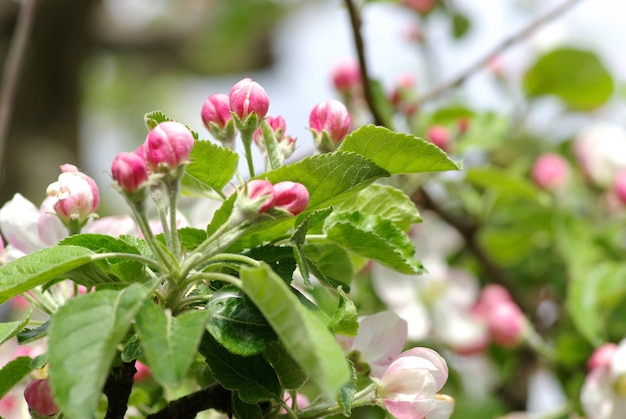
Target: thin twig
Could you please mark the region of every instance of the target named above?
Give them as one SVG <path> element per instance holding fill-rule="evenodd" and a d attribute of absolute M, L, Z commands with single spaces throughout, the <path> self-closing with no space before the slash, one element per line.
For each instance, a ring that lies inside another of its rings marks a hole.
<path fill-rule="evenodd" d="M 196 417 L 197 413 L 209 409 L 214 409 L 224 412 L 231 418 L 232 413 L 231 392 L 225 389 L 217 383 L 214 383 L 209 386 L 175 400 L 171 401 L 161 410 L 155 413 L 148 415 L 145 419 L 192 419 Z"/>
<path fill-rule="evenodd" d="M 439 97 L 448 91 L 463 84 L 466 80 L 478 72 L 483 68 L 492 60 L 501 54 L 507 49 L 525 39 L 541 26 L 556 18 L 570 9 L 582 0 L 567 0 L 545 14 L 532 21 L 520 30 L 504 40 L 485 55 L 449 81 L 443 83 L 421 96 L 418 102 L 420 105 L 426 102 Z"/>
<path fill-rule="evenodd" d="M 4 154 L 7 137 L 20 75 L 30 35 L 32 24 L 34 20 L 37 0 L 23 0 L 18 16 L 14 34 L 5 63 L 0 94 L 0 166 L 4 160 Z"/>
<path fill-rule="evenodd" d="M 363 82 L 363 92 L 373 118 L 376 125 L 385 126 L 384 121 L 375 103 L 374 93 L 373 93 L 370 79 L 368 73 L 368 67 L 366 62 L 365 51 L 363 40 L 360 30 L 361 26 L 361 20 L 358 12 L 352 0 L 344 0 L 349 13 L 354 41 L 358 57 L 361 75 Z"/>

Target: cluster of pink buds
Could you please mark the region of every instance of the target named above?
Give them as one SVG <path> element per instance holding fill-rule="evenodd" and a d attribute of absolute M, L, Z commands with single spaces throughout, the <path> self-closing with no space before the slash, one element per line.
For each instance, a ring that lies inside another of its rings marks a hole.
<path fill-rule="evenodd" d="M 267 116 L 265 120 L 271 128 L 275 139 L 278 145 L 279 150 L 284 159 L 290 157 L 293 153 L 295 149 L 295 138 L 285 134 L 286 130 L 286 120 L 280 115 L 275 117 Z M 258 128 L 254 133 L 254 141 L 261 150 L 265 150 L 265 140 L 263 132 L 261 128 Z"/>
<path fill-rule="evenodd" d="M 329 100 L 317 104 L 312 110 L 309 117 L 309 126 L 314 138 L 314 142 L 317 150 L 322 153 L 334 151 L 349 132 L 351 128 L 351 119 L 348 110 L 344 104 L 336 100 Z"/>
<path fill-rule="evenodd" d="M 332 82 L 335 88 L 342 96 L 345 100 L 350 100 L 359 96 L 362 94 L 362 78 L 359 63 L 352 59 L 350 59 L 338 62 L 332 71 Z"/>
<path fill-rule="evenodd" d="M 49 185 L 46 192 L 50 196 L 56 199 L 53 208 L 60 219 L 67 225 L 76 224 L 74 225 L 81 226 L 94 214 L 98 207 L 99 203 L 99 192 L 95 181 L 90 177 L 78 170 L 77 167 L 70 164 L 65 164 L 60 167 L 62 172 L 59 176 L 57 181 Z"/>
<path fill-rule="evenodd" d="M 186 126 L 180 123 L 172 121 L 166 121 L 159 124 L 150 131 L 144 143 L 139 146 L 134 153 L 124 152 L 117 155 L 113 160 L 111 170 L 113 178 L 122 190 L 129 193 L 135 193 L 148 183 L 150 172 L 161 173 L 167 173 L 174 172 L 188 161 L 194 145 L 194 139 L 192 134 Z"/>
<path fill-rule="evenodd" d="M 513 300 L 507 289 L 499 285 L 492 284 L 484 287 L 481 291 L 480 296 L 472 311 L 474 315 L 485 320 L 490 338 L 495 342 L 505 347 L 513 347 L 523 340 L 527 325 L 526 319 L 523 313 L 519 307 Z"/>
<path fill-rule="evenodd" d="M 396 110 L 407 117 L 412 117 L 417 113 L 418 109 L 417 103 L 416 82 L 414 76 L 407 73 L 400 76 L 395 87 L 393 89 L 390 95 L 390 102 Z"/>
<path fill-rule="evenodd" d="M 566 159 L 557 154 L 551 153 L 540 155 L 534 162 L 531 173 L 531 177 L 535 184 L 541 188 L 547 190 L 556 190 L 564 186 L 569 178 L 570 168 Z"/>
<path fill-rule="evenodd" d="M 51 388 L 48 379 L 37 379 L 39 380 L 34 380 L 28 383 L 24 391 L 24 397 L 28 406 L 31 411 L 43 416 L 51 416 L 56 414 L 59 412 L 59 408 L 56 404 L 52 396 Z"/>

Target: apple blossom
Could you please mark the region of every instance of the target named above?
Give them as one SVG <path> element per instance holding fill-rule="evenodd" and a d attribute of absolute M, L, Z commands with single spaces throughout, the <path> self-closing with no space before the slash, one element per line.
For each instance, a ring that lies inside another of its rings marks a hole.
<path fill-rule="evenodd" d="M 122 152 L 114 158 L 111 169 L 113 178 L 123 190 L 131 193 L 136 191 L 148 181 L 149 177 L 148 171 L 145 160 L 136 153 Z"/>
<path fill-rule="evenodd" d="M 336 100 L 328 100 L 319 103 L 311 110 L 309 117 L 309 122 L 310 130 L 313 132 L 315 145 L 320 152 L 328 152 L 334 150 L 349 132 L 351 125 L 350 115 L 344 104 Z"/>
<path fill-rule="evenodd" d="M 246 119 L 254 113 L 259 121 L 265 117 L 269 108 L 269 98 L 265 90 L 260 85 L 249 78 L 244 78 L 237 83 L 231 88 L 229 96 L 230 110 L 242 121 Z"/>
<path fill-rule="evenodd" d="M 417 347 L 404 352 L 394 359 L 382 376 L 377 394 L 382 398 L 385 408 L 398 419 L 412 419 L 423 418 L 438 407 L 436 395 L 448 379 L 448 368 L 444 359 L 436 352 L 430 348 Z"/>
<path fill-rule="evenodd" d="M 286 122 L 283 116 L 279 115 L 275 117 L 269 116 L 266 119 L 274 134 L 276 140 L 279 144 L 283 137 L 286 130 Z M 261 149 L 265 149 L 262 129 L 258 128 L 254 133 L 254 141 Z"/>
<path fill-rule="evenodd" d="M 613 186 L 613 191 L 615 195 L 619 200 L 622 204 L 626 204 L 626 169 L 620 171 L 616 174 Z"/>
<path fill-rule="evenodd" d="M 294 215 L 298 214 L 305 210 L 308 205 L 310 197 L 309 193 L 305 186 L 300 183 L 285 181 L 273 185 L 274 197 L 272 205 L 273 207 L 282 209 L 287 211 Z"/>
<path fill-rule="evenodd" d="M 618 419 L 622 418 L 626 409 L 626 387 L 624 384 L 626 381 L 626 339 L 623 339 L 616 348 L 609 346 L 605 349 L 598 348 L 590 360 L 589 364 L 594 364 L 595 362 L 591 362 L 598 351 L 607 351 L 600 357 L 609 359 L 604 359 L 590 371 L 585 379 L 581 392 L 581 402 L 588 419 Z"/>
<path fill-rule="evenodd" d="M 430 13 L 435 7 L 437 3 L 437 0 L 402 0 L 402 4 L 414 10 L 423 15 Z"/>
<path fill-rule="evenodd" d="M 56 199 L 53 207 L 56 213 L 65 224 L 74 223 L 81 225 L 86 222 L 89 217 L 94 214 L 99 204 L 99 192 L 94 180 L 85 174 L 79 171 L 76 166 L 69 164 L 65 164 L 60 167 L 62 172 L 59 176 L 58 180 L 49 185 L 46 191 L 47 195 Z"/>
<path fill-rule="evenodd" d="M 618 345 L 614 343 L 606 343 L 596 348 L 590 357 L 587 364 L 589 371 L 591 371 L 597 368 L 610 368 L 611 363 L 618 349 Z"/>
<path fill-rule="evenodd" d="M 495 342 L 503 346 L 508 347 L 515 346 L 522 339 L 526 324 L 525 316 L 517 305 L 512 302 L 505 302 L 496 305 L 487 311 L 486 318 L 488 330 L 491 337 Z"/>
<path fill-rule="evenodd" d="M 577 159 L 583 171 L 590 181 L 600 187 L 607 188 L 612 185 L 618 172 L 626 168 L 626 130 L 620 126 L 605 124 L 597 124 L 589 127 L 582 131 L 576 138 L 574 144 L 574 151 Z"/>
<path fill-rule="evenodd" d="M 566 183 L 569 176 L 569 165 L 566 159 L 557 154 L 551 153 L 540 155 L 534 162 L 531 173 L 531 177 L 535 184 L 541 188 L 548 190 L 553 190 L 561 187 Z"/>
<path fill-rule="evenodd" d="M 400 75 L 390 96 L 390 103 L 401 113 L 409 117 L 414 115 L 418 109 L 416 97 L 416 82 L 414 76 L 408 73 Z"/>
<path fill-rule="evenodd" d="M 194 139 L 192 134 L 186 126 L 180 123 L 172 121 L 168 121 L 160 123 L 150 131 L 146 138 L 143 149 L 145 155 L 145 159 L 149 168 L 156 172 L 160 171 L 163 166 L 172 171 L 188 160 L 194 145 Z"/>
<path fill-rule="evenodd" d="M 59 409 L 52 396 L 51 388 L 47 379 L 41 379 L 37 380 L 34 380 L 28 383 L 24 391 L 24 397 L 30 409 L 38 414 L 45 416 L 50 416 L 58 413 Z"/>

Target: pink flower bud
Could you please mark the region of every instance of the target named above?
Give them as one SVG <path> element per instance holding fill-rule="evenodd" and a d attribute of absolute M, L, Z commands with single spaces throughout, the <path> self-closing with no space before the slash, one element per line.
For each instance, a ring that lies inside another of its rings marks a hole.
<path fill-rule="evenodd" d="M 145 152 L 145 159 L 149 167 L 154 171 L 159 171 L 160 166 L 165 166 L 171 170 L 176 169 L 179 165 L 188 160 L 194 145 L 194 139 L 192 134 L 186 126 L 180 123 L 172 121 L 167 121 L 159 124 L 153 129 L 149 133 L 146 139 L 144 148 Z"/>
<path fill-rule="evenodd" d="M 402 3 L 406 6 L 414 10 L 423 15 L 430 13 L 435 7 L 437 3 L 437 0 L 403 0 Z"/>
<path fill-rule="evenodd" d="M 52 394 L 48 379 L 38 379 L 40 380 L 35 380 L 28 383 L 24 391 L 24 397 L 30 409 L 40 415 L 47 416 L 53 415 L 59 412 L 59 409 L 54 400 Z"/>
<path fill-rule="evenodd" d="M 626 170 L 621 170 L 623 171 L 618 172 L 615 178 L 613 188 L 615 195 L 619 200 L 622 204 L 626 204 Z"/>
<path fill-rule="evenodd" d="M 229 95 L 230 110 L 236 114 L 239 119 L 244 120 L 248 118 L 252 113 L 256 114 L 259 120 L 263 119 L 266 115 L 269 108 L 269 97 L 263 88 L 257 83 L 248 78 L 244 78 L 233 86 Z"/>
<path fill-rule="evenodd" d="M 448 151 L 450 144 L 450 135 L 448 129 L 442 126 L 437 125 L 433 125 L 427 130 L 426 135 L 426 139 L 444 151 Z"/>
<path fill-rule="evenodd" d="M 87 218 L 95 212 L 99 204 L 99 194 L 98 189 L 93 179 L 85 174 L 79 171 L 76 166 L 69 164 L 60 165 L 62 172 L 57 181 L 49 185 L 46 192 L 50 196 L 57 199 L 53 207 L 60 219 L 66 223 L 70 221 L 77 221 L 81 223 L 87 220 Z"/>
<path fill-rule="evenodd" d="M 278 183 L 273 186 L 274 194 L 274 198 L 273 207 L 284 209 L 294 215 L 298 214 L 305 210 L 309 202 L 310 196 L 308 191 L 305 186 L 299 183 L 286 181 Z"/>
<path fill-rule="evenodd" d="M 277 142 L 280 142 L 283 137 L 286 130 L 286 122 L 283 116 L 278 116 L 274 117 L 268 116 L 266 120 L 272 129 Z M 260 147 L 264 147 L 263 133 L 261 128 L 258 128 L 255 132 L 253 137 L 256 144 Z"/>
<path fill-rule="evenodd" d="M 344 104 L 336 100 L 329 100 L 317 104 L 312 110 L 309 117 L 309 122 L 310 128 L 313 132 L 316 146 L 320 151 L 325 152 L 334 150 L 337 146 L 345 137 L 348 133 L 351 127 L 351 122 L 349 113 Z"/>
<path fill-rule="evenodd" d="M 334 68 L 332 72 L 332 78 L 333 84 L 337 91 L 343 94 L 346 94 L 352 92 L 361 88 L 362 82 L 360 67 L 358 62 L 354 60 L 345 60 L 338 63 Z"/>
<path fill-rule="evenodd" d="M 139 382 L 143 381 L 151 376 L 151 371 L 149 367 L 141 362 L 137 360 L 135 364 L 136 372 L 134 376 L 134 380 L 135 382 Z"/>
<path fill-rule="evenodd" d="M 274 189 L 273 185 L 268 180 L 251 180 L 246 184 L 247 196 L 248 200 L 252 202 L 254 206 L 259 208 L 257 213 L 263 213 L 273 206 L 275 200 Z"/>
<path fill-rule="evenodd" d="M 210 95 L 206 100 L 202 108 L 201 115 L 204 125 L 209 129 L 210 123 L 214 124 L 221 129 L 225 128 L 228 122 L 233 119 L 230 110 L 229 96 L 221 93 Z"/>
<path fill-rule="evenodd" d="M 145 160 L 136 153 L 122 152 L 114 158 L 111 169 L 113 178 L 119 185 L 124 190 L 128 192 L 134 192 L 141 187 L 144 183 L 148 181 L 149 175 Z"/>
<path fill-rule="evenodd" d="M 295 147 L 296 143 L 294 138 L 290 136 L 286 135 L 281 138 L 278 144 L 281 153 L 285 159 L 291 156 L 295 150 Z"/>
<path fill-rule="evenodd" d="M 553 190 L 557 189 L 565 184 L 569 176 L 569 165 L 566 159 L 557 154 L 543 154 L 535 160 L 531 173 L 531 177 L 538 187 L 548 190 Z"/>
<path fill-rule="evenodd" d="M 468 117 L 462 117 L 457 121 L 457 125 L 458 133 L 461 134 L 466 134 L 469 129 L 470 125 L 470 121 Z"/>
<path fill-rule="evenodd" d="M 514 302 L 502 302 L 491 308 L 487 313 L 487 325 L 491 338 L 497 343 L 506 347 L 511 347 L 520 342 L 525 326 L 525 318 L 519 307 Z"/>
<path fill-rule="evenodd" d="M 590 371 L 601 368 L 604 369 L 608 369 L 610 368 L 618 348 L 618 345 L 614 343 L 606 343 L 596 348 L 590 357 L 587 363 L 588 370 Z"/>
<path fill-rule="evenodd" d="M 488 311 L 500 304 L 503 303 L 513 302 L 511 295 L 505 287 L 497 284 L 490 284 L 483 287 L 478 300 L 472 311 L 475 314 L 480 317 L 486 317 Z"/>
<path fill-rule="evenodd" d="M 417 112 L 418 108 L 416 98 L 416 92 L 415 87 L 416 83 L 413 75 L 407 73 L 400 76 L 395 87 L 390 96 L 390 100 L 395 109 L 407 116 L 412 116 Z"/>
<path fill-rule="evenodd" d="M 444 359 L 437 353 L 431 349 L 417 347 L 404 352 L 396 358 L 382 376 L 378 392 L 388 411 L 398 419 L 408 419 L 423 418 L 438 407 L 436 394 L 444 385 L 448 377 L 448 368 Z"/>

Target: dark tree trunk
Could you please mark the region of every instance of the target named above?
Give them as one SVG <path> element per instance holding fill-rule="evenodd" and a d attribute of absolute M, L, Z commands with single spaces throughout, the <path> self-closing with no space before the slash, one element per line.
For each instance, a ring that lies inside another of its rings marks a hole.
<path fill-rule="evenodd" d="M 80 164 L 78 157 L 79 147 L 80 74 L 81 65 L 86 57 L 91 43 L 90 21 L 92 9 L 99 0 L 40 0 L 37 5 L 36 14 L 18 86 L 14 109 L 9 128 L 4 161 L 1 166 L 0 181 L 0 206 L 18 191 L 37 204 L 45 197 L 45 189 L 59 174 L 59 165 L 65 163 Z M 13 7 L 13 19 L 6 18 L 0 21 L 0 56 L 4 62 L 9 39 L 13 34 L 17 7 Z"/>

